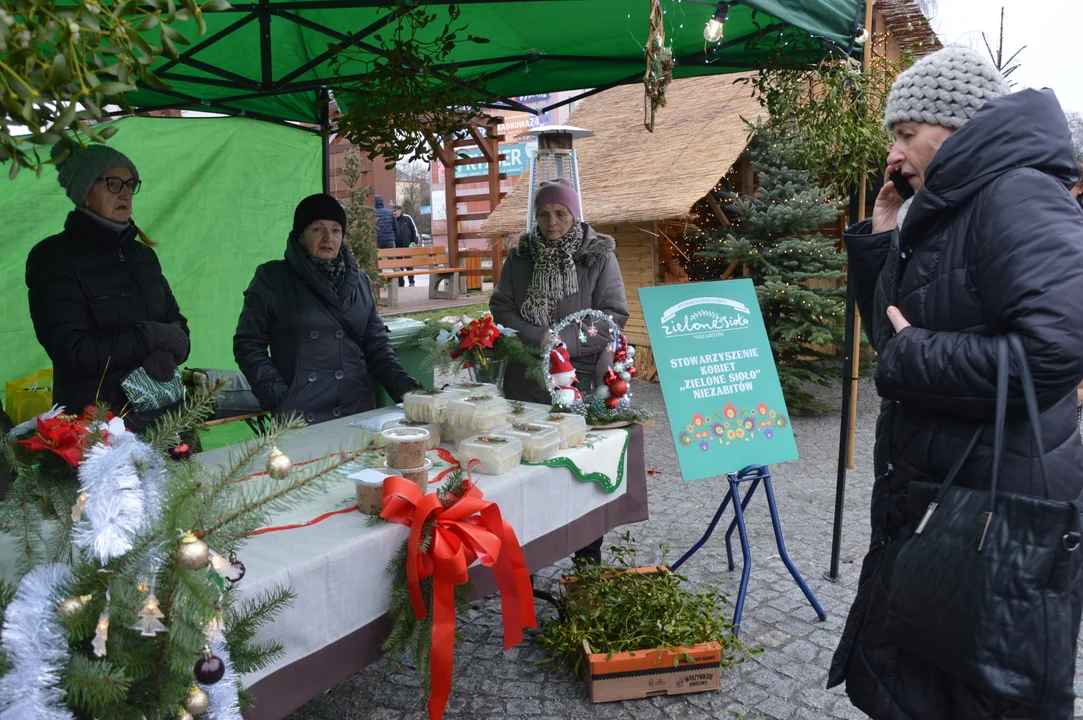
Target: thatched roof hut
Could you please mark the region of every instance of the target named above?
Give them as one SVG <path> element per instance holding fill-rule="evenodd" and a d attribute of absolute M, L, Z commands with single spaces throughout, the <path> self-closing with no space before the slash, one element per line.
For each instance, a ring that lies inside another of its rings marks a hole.
<path fill-rule="evenodd" d="M 644 223 L 687 217 L 692 206 L 705 195 L 732 166 L 744 149 L 749 134 L 743 119 L 754 120 L 762 111 L 748 84 L 736 81 L 749 75 L 727 75 L 675 80 L 667 91 L 667 106 L 658 110 L 654 134 L 643 128 L 643 87 L 638 85 L 620 86 L 581 101 L 566 123 L 594 131 L 595 136 L 575 141 L 583 196 L 583 216 L 593 225 Z M 518 191 L 528 183 L 528 174 L 481 226 L 482 233 L 515 234 L 524 229 L 528 202 L 527 193 Z"/>

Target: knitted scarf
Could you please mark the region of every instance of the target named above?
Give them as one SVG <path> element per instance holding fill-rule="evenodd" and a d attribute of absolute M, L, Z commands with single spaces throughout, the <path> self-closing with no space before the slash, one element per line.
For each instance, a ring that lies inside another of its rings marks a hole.
<path fill-rule="evenodd" d="M 346 266 L 341 250 L 339 254 L 333 261 L 327 261 L 311 256 L 306 251 L 305 255 L 308 259 L 328 281 L 333 289 L 337 289 L 345 276 Z"/>
<path fill-rule="evenodd" d="M 576 222 L 566 234 L 556 241 L 547 241 L 537 225 L 528 237 L 528 247 L 534 263 L 533 274 L 520 311 L 524 319 L 536 326 L 548 327 L 560 320 L 555 315 L 556 302 L 579 291 L 578 278 L 574 255 L 581 247 L 584 237 L 582 222 Z"/>

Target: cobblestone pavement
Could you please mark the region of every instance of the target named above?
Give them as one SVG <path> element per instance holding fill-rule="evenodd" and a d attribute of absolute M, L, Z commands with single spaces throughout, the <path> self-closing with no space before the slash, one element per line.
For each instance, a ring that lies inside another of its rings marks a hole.
<path fill-rule="evenodd" d="M 820 622 L 778 557 L 764 497 L 759 492 L 746 512 L 752 550 L 753 566 L 741 634 L 748 647 L 763 647 L 763 653 L 723 675 L 720 692 L 682 695 L 591 705 L 582 682 L 564 671 L 556 675 L 534 664 L 546 657 L 530 639 L 504 654 L 497 598 L 480 602 L 458 623 L 466 642 L 456 652 L 457 678 L 445 717 L 449 720 L 554 720 L 563 719 L 634 720 L 722 718 L 728 720 L 810 720 L 867 718 L 851 706 L 841 688 L 825 690 L 827 671 L 856 589 L 860 562 L 868 542 L 868 508 L 871 485 L 873 430 L 878 404 L 872 383 L 861 381 L 854 470 L 848 472 L 840 577 L 836 584 L 824 579 L 829 560 L 840 421 L 839 414 L 792 419 L 801 459 L 771 468 L 788 551 L 827 613 L 827 622 Z M 664 540 L 675 558 L 699 538 L 724 495 L 723 484 L 717 480 L 682 483 L 659 385 L 635 382 L 635 401 L 655 414 L 657 424 L 646 432 L 647 465 L 658 471 L 648 477 L 651 520 L 626 528 L 633 533 L 643 566 L 659 560 L 659 546 Z M 380 661 L 296 711 L 289 720 L 425 720 L 425 699 L 418 677 Z M 727 569 L 722 527 L 714 539 L 681 569 L 694 581 L 717 584 L 734 599 L 741 572 L 739 551 L 734 573 Z M 567 560 L 538 573 L 538 586 L 553 582 L 572 565 Z M 823 394 L 824 401 L 838 407 L 840 394 L 838 387 Z M 1076 717 L 1083 717 L 1083 705 L 1078 700 Z"/>

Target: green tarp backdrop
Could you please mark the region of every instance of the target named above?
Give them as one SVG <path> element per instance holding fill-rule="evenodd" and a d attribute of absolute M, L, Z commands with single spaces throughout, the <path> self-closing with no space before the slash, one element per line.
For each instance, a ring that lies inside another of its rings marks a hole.
<path fill-rule="evenodd" d="M 120 130 L 109 144 L 133 159 L 145 184 L 134 200 L 133 220 L 158 244 L 155 250 L 192 331 L 192 354 L 187 366 L 233 369 L 232 341 L 245 290 L 259 264 L 282 256 L 295 205 L 302 197 L 321 190 L 321 138 L 307 131 L 243 118 L 156 118 L 134 117 L 118 121 Z M 24 277 L 26 256 L 36 242 L 60 231 L 72 205 L 57 182 L 56 169 L 47 166 L 40 179 L 23 171 L 15 181 L 0 181 L 0 337 L 0 381 L 11 380 L 52 365 L 36 339 L 29 315 Z"/>

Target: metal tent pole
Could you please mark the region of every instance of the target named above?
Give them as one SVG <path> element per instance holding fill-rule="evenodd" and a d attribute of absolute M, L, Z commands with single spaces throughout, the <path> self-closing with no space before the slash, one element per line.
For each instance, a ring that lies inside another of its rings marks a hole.
<path fill-rule="evenodd" d="M 318 98 L 320 105 L 320 122 L 322 142 L 322 181 L 323 193 L 330 194 L 331 190 L 330 145 L 330 94 L 328 88 L 323 88 L 318 91 Z"/>

